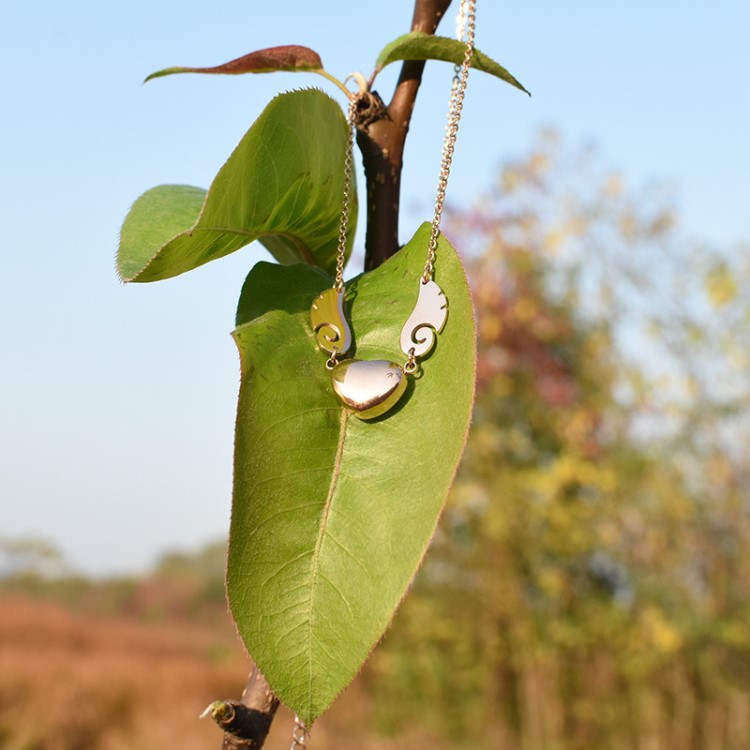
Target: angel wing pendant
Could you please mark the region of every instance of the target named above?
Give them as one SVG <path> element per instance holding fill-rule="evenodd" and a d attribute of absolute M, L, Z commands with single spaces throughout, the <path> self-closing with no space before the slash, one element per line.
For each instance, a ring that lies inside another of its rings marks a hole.
<path fill-rule="evenodd" d="M 448 302 L 443 291 L 432 279 L 426 282 L 420 282 L 418 299 L 413 311 L 402 329 L 400 341 L 401 349 L 407 356 L 417 358 L 425 356 L 434 346 L 437 336 L 444 327 L 448 311 Z"/>

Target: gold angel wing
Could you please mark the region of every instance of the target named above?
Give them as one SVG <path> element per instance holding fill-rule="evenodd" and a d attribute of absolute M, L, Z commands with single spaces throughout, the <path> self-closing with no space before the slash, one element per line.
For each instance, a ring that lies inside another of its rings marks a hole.
<path fill-rule="evenodd" d="M 344 313 L 344 291 L 339 292 L 334 288 L 329 288 L 316 297 L 311 307 L 310 313 L 311 325 L 316 334 L 318 346 L 327 353 L 333 355 L 335 350 L 336 356 L 341 356 L 346 354 L 352 344 L 352 334 Z"/>

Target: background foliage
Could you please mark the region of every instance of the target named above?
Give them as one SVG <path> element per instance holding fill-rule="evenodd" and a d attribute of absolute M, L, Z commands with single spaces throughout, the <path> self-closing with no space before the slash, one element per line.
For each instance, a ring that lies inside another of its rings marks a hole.
<path fill-rule="evenodd" d="M 663 190 L 631 191 L 589 151 L 571 153 L 545 133 L 530 153 L 503 168 L 495 191 L 470 211 L 454 212 L 446 232 L 464 252 L 471 271 L 479 324 L 479 392 L 467 452 L 437 538 L 411 593 L 363 674 L 313 729 L 314 747 L 405 748 L 419 746 L 538 750 L 592 748 L 745 749 L 750 735 L 750 588 L 747 457 L 748 248 L 714 249 L 686 241 Z M 157 748 L 171 721 L 186 726 L 210 699 L 235 693 L 245 671 L 222 598 L 223 544 L 196 557 L 171 555 L 146 580 L 88 582 L 56 570 L 53 549 L 5 544 L 0 641 L 0 743 L 7 748 Z M 180 697 L 155 706 L 140 677 L 149 669 L 180 686 L 156 692 Z M 41 721 L 27 709 L 47 699 L 50 683 L 64 686 Z M 278 720 L 268 747 L 288 746 L 288 722 Z M 195 748 L 216 740 L 215 729 L 195 723 Z M 34 604 L 28 595 L 54 600 Z"/>
<path fill-rule="evenodd" d="M 746 248 L 722 253 L 688 243 L 679 233 L 667 201 L 656 189 L 639 196 L 626 191 L 617 175 L 601 172 L 592 153 L 561 154 L 554 135 L 546 134 L 534 152 L 503 170 L 496 192 L 477 210 L 454 216 L 454 229 L 475 246 L 474 285 L 480 316 L 479 392 L 470 443 L 440 534 L 413 596 L 372 668 L 379 712 L 391 724 L 419 714 L 451 738 L 452 747 L 595 748 L 742 748 L 750 737 L 750 660 L 746 428 L 748 385 L 743 321 L 750 311 L 744 285 L 748 269 Z"/>

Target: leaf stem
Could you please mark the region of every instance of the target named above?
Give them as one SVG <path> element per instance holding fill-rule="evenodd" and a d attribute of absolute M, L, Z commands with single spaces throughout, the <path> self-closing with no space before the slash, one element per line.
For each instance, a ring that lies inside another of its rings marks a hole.
<path fill-rule="evenodd" d="M 344 92 L 348 99 L 351 100 L 354 96 L 350 90 L 346 87 L 344 83 L 323 68 L 319 69 L 315 69 L 310 71 L 320 75 L 327 79 L 335 85 Z"/>

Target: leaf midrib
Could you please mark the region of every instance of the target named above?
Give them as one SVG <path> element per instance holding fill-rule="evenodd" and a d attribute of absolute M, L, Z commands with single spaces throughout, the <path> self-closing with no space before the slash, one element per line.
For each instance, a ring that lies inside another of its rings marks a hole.
<path fill-rule="evenodd" d="M 312 576 L 310 593 L 308 617 L 308 666 L 309 670 L 308 691 L 309 708 L 312 709 L 313 681 L 312 656 L 313 622 L 314 602 L 316 594 L 319 572 L 320 554 L 324 537 L 326 533 L 327 522 L 335 491 L 341 471 L 343 451 L 346 437 L 349 414 L 345 409 L 341 409 L 342 417 L 336 453 L 333 465 L 333 471 L 325 504 L 323 510 L 318 534 L 311 562 L 311 570 Z"/>

